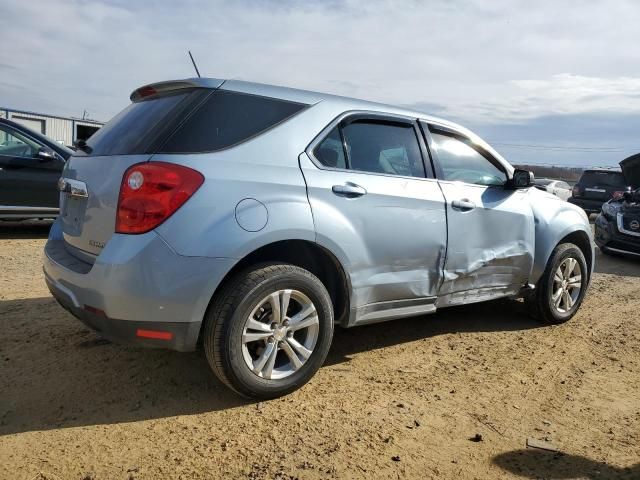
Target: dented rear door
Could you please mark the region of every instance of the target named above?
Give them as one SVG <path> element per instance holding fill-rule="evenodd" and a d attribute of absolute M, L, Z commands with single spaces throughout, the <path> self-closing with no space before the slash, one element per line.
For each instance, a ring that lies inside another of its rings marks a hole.
<path fill-rule="evenodd" d="M 351 304 L 356 310 L 350 325 L 404 316 L 415 308 L 422 311 L 432 310 L 440 282 L 446 244 L 446 222 L 444 200 L 437 180 L 426 178 L 414 120 L 369 114 L 348 116 L 328 126 L 307 151 L 300 156 L 300 165 L 306 182 L 318 243 L 336 255 L 348 274 L 352 293 Z M 394 163 L 400 173 L 381 172 L 384 161 Z"/>

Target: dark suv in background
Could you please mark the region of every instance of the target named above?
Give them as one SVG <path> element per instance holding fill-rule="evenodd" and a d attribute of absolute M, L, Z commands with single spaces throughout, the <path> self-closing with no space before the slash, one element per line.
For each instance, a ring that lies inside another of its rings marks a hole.
<path fill-rule="evenodd" d="M 572 194 L 568 201 L 582 208 L 588 213 L 599 213 L 604 203 L 612 199 L 621 199 L 625 192 L 631 191 L 627 181 L 621 171 L 592 169 L 584 171 L 577 184 L 573 187 Z"/>
<path fill-rule="evenodd" d="M 625 192 L 621 198 L 610 200 L 602 206 L 602 212 L 597 218 L 595 224 L 595 241 L 603 253 L 630 254 L 640 257 L 640 154 L 636 154 L 620 162 L 622 172 L 627 183 L 631 187 L 629 192 Z"/>

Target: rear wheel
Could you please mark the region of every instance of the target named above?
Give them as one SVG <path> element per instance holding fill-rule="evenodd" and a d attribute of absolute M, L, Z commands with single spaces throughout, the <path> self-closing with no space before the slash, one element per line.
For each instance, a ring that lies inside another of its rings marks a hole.
<path fill-rule="evenodd" d="M 553 252 L 532 296 L 528 300 L 528 304 L 535 316 L 547 323 L 556 324 L 564 323 L 574 316 L 582 303 L 588 284 L 588 268 L 583 252 L 575 244 L 565 243 L 557 246 Z"/>
<path fill-rule="evenodd" d="M 316 372 L 324 361 L 330 347 L 333 333 L 333 311 L 329 294 L 320 280 L 308 271 L 292 265 L 278 264 L 263 264 L 241 273 L 232 279 L 216 297 L 208 312 L 203 336 L 205 353 L 212 369 L 218 378 L 243 396 L 263 399 L 274 398 L 289 393 L 305 384 Z"/>

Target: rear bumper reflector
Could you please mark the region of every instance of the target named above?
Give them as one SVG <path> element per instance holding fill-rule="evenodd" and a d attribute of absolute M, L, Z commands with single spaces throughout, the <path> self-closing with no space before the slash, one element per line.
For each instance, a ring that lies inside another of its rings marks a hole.
<path fill-rule="evenodd" d="M 84 305 L 84 310 L 95 315 L 106 316 L 106 313 L 102 310 L 88 305 Z"/>
<path fill-rule="evenodd" d="M 173 332 L 138 329 L 137 328 L 136 335 L 137 337 L 148 338 L 152 339 L 165 340 L 172 340 L 173 336 Z"/>

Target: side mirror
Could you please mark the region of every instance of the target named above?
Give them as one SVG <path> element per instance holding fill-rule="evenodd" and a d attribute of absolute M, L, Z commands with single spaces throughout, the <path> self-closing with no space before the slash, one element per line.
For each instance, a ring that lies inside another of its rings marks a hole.
<path fill-rule="evenodd" d="M 508 187 L 515 189 L 521 189 L 528 188 L 535 185 L 534 173 L 526 170 L 516 169 L 513 174 L 512 178 L 507 184 Z"/>
<path fill-rule="evenodd" d="M 38 150 L 37 155 L 37 157 L 39 162 L 48 162 L 53 160 L 57 157 L 54 151 L 46 147 L 42 147 Z"/>

